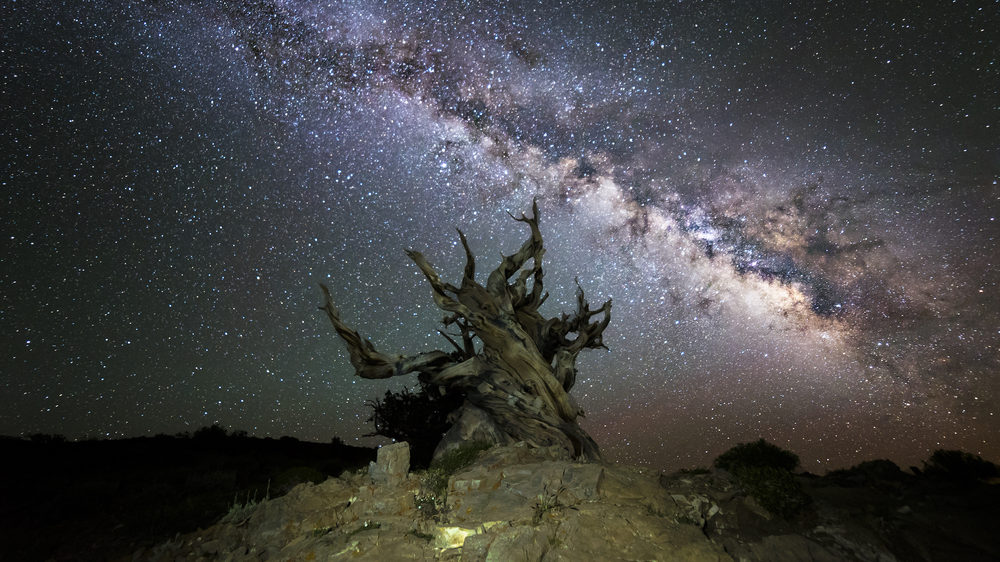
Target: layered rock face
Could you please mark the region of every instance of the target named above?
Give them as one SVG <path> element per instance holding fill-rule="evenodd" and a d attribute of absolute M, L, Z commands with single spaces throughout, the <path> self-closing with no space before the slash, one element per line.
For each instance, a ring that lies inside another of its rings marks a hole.
<path fill-rule="evenodd" d="M 410 460 L 410 454 L 409 445 L 405 442 L 401 442 L 379 448 L 376 461 L 369 464 L 369 475 L 374 485 L 395 486 L 404 482 L 409 472 Z"/>
<path fill-rule="evenodd" d="M 731 560 L 720 546 L 711 542 L 697 525 L 676 522 L 690 507 L 677 503 L 657 481 L 657 475 L 623 467 L 558 460 L 563 453 L 517 445 L 486 450 L 475 463 L 450 476 L 444 494 L 436 493 L 419 474 L 399 474 L 405 443 L 383 448 L 367 474 L 344 475 L 317 485 L 300 485 L 283 497 L 263 502 L 244 519 L 225 521 L 136 555 L 137 559 L 154 560 L 498 560 Z"/>
<path fill-rule="evenodd" d="M 449 475 L 433 471 L 407 473 L 408 453 L 405 443 L 384 447 L 367 473 L 346 474 L 317 485 L 301 484 L 285 496 L 261 503 L 252 512 L 226 518 L 212 527 L 135 554 L 134 560 L 354 560 L 567 561 L 594 560 L 750 561 L 843 560 L 888 561 L 911 559 L 894 555 L 883 533 L 857 524 L 857 515 L 820 505 L 808 516 L 791 523 L 773 516 L 740 491 L 733 479 L 723 471 L 667 475 L 636 467 L 566 461 L 562 450 L 532 449 L 520 443 L 486 450 L 471 464 Z M 936 560 L 911 550 L 919 559 Z"/>

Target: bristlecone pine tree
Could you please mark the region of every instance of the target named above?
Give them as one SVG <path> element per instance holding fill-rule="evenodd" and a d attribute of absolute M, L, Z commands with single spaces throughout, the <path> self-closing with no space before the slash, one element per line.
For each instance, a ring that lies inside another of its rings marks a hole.
<path fill-rule="evenodd" d="M 450 352 L 437 350 L 410 356 L 384 354 L 342 321 L 326 286 L 321 285 L 326 302 L 319 308 L 325 311 L 340 337 L 345 341 L 357 376 L 368 379 L 381 379 L 415 373 L 426 387 L 442 393 L 460 393 L 465 402 L 450 418 L 455 421 L 438 446 L 435 456 L 470 440 L 506 444 L 521 441 L 537 447 L 557 446 L 573 459 L 600 460 L 600 451 L 594 440 L 579 426 L 577 418 L 584 414 L 569 393 L 576 380 L 575 360 L 580 351 L 587 348 L 603 348 L 602 335 L 610 320 L 611 300 L 606 301 L 599 309 L 591 310 L 577 282 L 577 309 L 573 315 L 562 314 L 557 318 L 545 318 L 537 311 L 549 295 L 543 292 L 543 242 L 538 223 L 538 206 L 534 201 L 531 216 L 511 217 L 530 227 L 530 236 L 515 254 L 503 257 L 500 265 L 489 274 L 485 287 L 475 280 L 475 260 L 464 234 L 458 231 L 467 258 L 460 287 L 445 283 L 420 252 L 406 251 L 430 283 L 436 305 L 446 313 L 442 324 L 457 327 L 457 335 L 439 331 L 455 349 Z"/>

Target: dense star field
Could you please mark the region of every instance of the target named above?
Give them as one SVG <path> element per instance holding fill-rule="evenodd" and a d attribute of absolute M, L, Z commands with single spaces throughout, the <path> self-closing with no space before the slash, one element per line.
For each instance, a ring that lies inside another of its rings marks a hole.
<path fill-rule="evenodd" d="M 937 448 L 961 449 L 1000 461 L 1000 185 L 1000 2 L 727 2 L 561 3 L 309 1 L 179 2 L 10 2 L 2 8 L 2 193 L 0 434 L 60 433 L 72 438 L 174 433 L 213 424 L 263 435 L 353 441 L 371 430 L 363 402 L 416 380 L 356 380 L 344 347 L 320 310 L 319 281 L 329 285 L 345 319 L 383 351 L 411 353 L 450 346 L 436 331 L 440 317 L 423 276 L 402 250 L 419 249 L 449 282 L 459 280 L 464 258 L 455 228 L 464 229 L 484 273 L 527 238 L 527 229 L 506 214 L 526 212 L 537 197 L 546 245 L 547 315 L 574 309 L 575 275 L 595 306 L 612 297 L 614 317 L 603 338 L 610 350 L 582 353 L 574 395 L 588 414 L 583 424 L 612 460 L 674 468 L 703 465 L 734 444 L 762 437 L 800 454 L 805 469 L 819 472 L 877 457 L 913 465 Z"/>

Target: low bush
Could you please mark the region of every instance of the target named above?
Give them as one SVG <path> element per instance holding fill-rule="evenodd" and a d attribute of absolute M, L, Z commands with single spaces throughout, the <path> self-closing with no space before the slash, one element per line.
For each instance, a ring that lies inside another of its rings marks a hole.
<path fill-rule="evenodd" d="M 456 448 L 443 454 L 443 455 L 431 463 L 430 468 L 439 469 L 449 474 L 453 474 L 459 470 L 473 463 L 478 456 L 480 452 L 490 449 L 492 444 L 485 441 L 470 441 L 461 444 Z"/>
<path fill-rule="evenodd" d="M 771 467 L 792 472 L 799 466 L 799 459 L 797 455 L 768 442 L 762 438 L 755 442 L 738 444 L 715 459 L 715 466 L 732 472 L 734 467 L 739 466 Z"/>
<path fill-rule="evenodd" d="M 878 459 L 862 462 L 848 469 L 839 469 L 829 472 L 823 479 L 845 487 L 870 486 L 878 487 L 883 486 L 892 487 L 910 477 L 905 473 L 892 461 L 885 459 Z"/>
<path fill-rule="evenodd" d="M 796 516 L 811 504 L 811 499 L 803 490 L 800 484 L 791 472 L 783 469 L 765 466 L 761 467 L 741 466 L 734 473 L 743 489 L 758 502 L 760 506 L 769 512 L 785 519 L 790 519 Z"/>
<path fill-rule="evenodd" d="M 716 458 L 714 465 L 731 473 L 746 493 L 752 497 L 766 510 L 782 518 L 791 519 L 811 504 L 811 499 L 804 491 L 791 472 L 800 465 L 798 456 L 761 439 L 756 442 L 739 444 Z"/>
<path fill-rule="evenodd" d="M 321 483 L 327 479 L 327 475 L 316 468 L 308 466 L 296 466 L 284 470 L 277 475 L 275 479 L 274 487 L 279 495 L 285 494 L 297 485 L 308 482 L 315 484 Z"/>
<path fill-rule="evenodd" d="M 488 442 L 478 441 L 471 441 L 462 444 L 458 447 L 445 453 L 439 458 L 432 461 L 424 476 L 424 483 L 432 492 L 435 497 L 443 497 L 446 490 L 449 478 L 458 471 L 472 464 L 481 452 L 490 448 L 492 444 Z"/>
<path fill-rule="evenodd" d="M 431 460 L 432 455 L 443 435 L 451 426 L 448 420 L 449 415 L 462 404 L 464 397 L 456 392 L 442 395 L 436 387 L 420 386 L 416 391 L 404 388 L 398 392 L 387 391 L 382 399 L 370 400 L 365 403 L 372 410 L 368 421 L 374 424 L 374 431 L 371 435 L 380 435 L 398 441 L 406 441 L 410 444 L 411 467 L 418 468 L 427 467 Z"/>
<path fill-rule="evenodd" d="M 928 476 L 960 482 L 971 482 L 993 478 L 1000 476 L 1000 468 L 995 464 L 976 455 L 958 450 L 945 450 L 939 449 L 934 452 L 928 461 L 924 462 L 924 474 Z"/>

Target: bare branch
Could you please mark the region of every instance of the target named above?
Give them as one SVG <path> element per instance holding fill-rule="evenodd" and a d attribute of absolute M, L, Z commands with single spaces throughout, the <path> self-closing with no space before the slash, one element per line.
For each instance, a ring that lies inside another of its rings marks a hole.
<path fill-rule="evenodd" d="M 524 222 L 529 225 L 531 232 L 530 236 L 516 253 L 509 256 L 503 256 L 501 263 L 489 276 L 486 287 L 490 294 L 498 297 L 505 294 L 508 290 L 507 280 L 522 268 L 528 259 L 535 259 L 532 271 L 536 276 L 535 282 L 537 286 L 532 290 L 541 293 L 541 279 L 542 257 L 545 251 L 542 238 L 538 224 L 538 214 L 537 199 L 532 204 L 533 217 L 526 217 L 523 213 L 520 218 L 510 216 L 519 222 Z"/>
<path fill-rule="evenodd" d="M 440 351 L 435 351 L 409 356 L 384 354 L 377 351 L 369 340 L 361 338 L 359 334 L 343 322 L 334 304 L 328 288 L 320 283 L 324 296 L 324 305 L 318 308 L 325 311 L 338 334 L 347 344 L 351 362 L 355 369 L 357 376 L 368 379 L 383 379 L 415 372 L 437 371 L 447 367 L 453 360 L 450 355 Z"/>
<path fill-rule="evenodd" d="M 468 317 L 470 312 L 466 306 L 461 303 L 455 298 L 459 293 L 459 289 L 449 284 L 442 282 L 438 274 L 421 253 L 413 250 L 406 250 L 406 253 L 424 274 L 433 289 L 433 297 L 437 306 L 443 310 L 455 313 L 462 316 Z"/>
<path fill-rule="evenodd" d="M 438 333 L 444 337 L 459 353 L 464 353 L 464 351 L 451 336 L 442 330 L 438 330 Z"/>
<path fill-rule="evenodd" d="M 475 346 L 472 332 L 467 322 L 463 321 L 456 321 L 456 323 L 459 327 L 462 335 L 465 355 L 469 357 L 475 355 Z"/>
<path fill-rule="evenodd" d="M 583 349 L 589 348 L 593 349 L 600 348 L 607 349 L 602 340 L 603 331 L 609 325 L 612 301 L 608 300 L 599 309 L 591 310 L 577 279 L 577 311 L 571 316 L 563 314 L 561 318 L 553 318 L 545 322 L 541 329 L 541 342 L 540 349 L 544 350 L 547 358 L 561 350 L 572 351 L 574 362 L 576 354 Z M 591 318 L 604 313 L 604 317 L 598 322 L 591 323 Z M 576 337 L 571 340 L 567 337 L 574 333 Z"/>
<path fill-rule="evenodd" d="M 467 238 L 461 230 L 457 228 L 466 256 L 466 263 L 462 283 L 462 287 L 466 287 L 470 283 L 475 283 L 475 259 L 468 244 Z"/>

